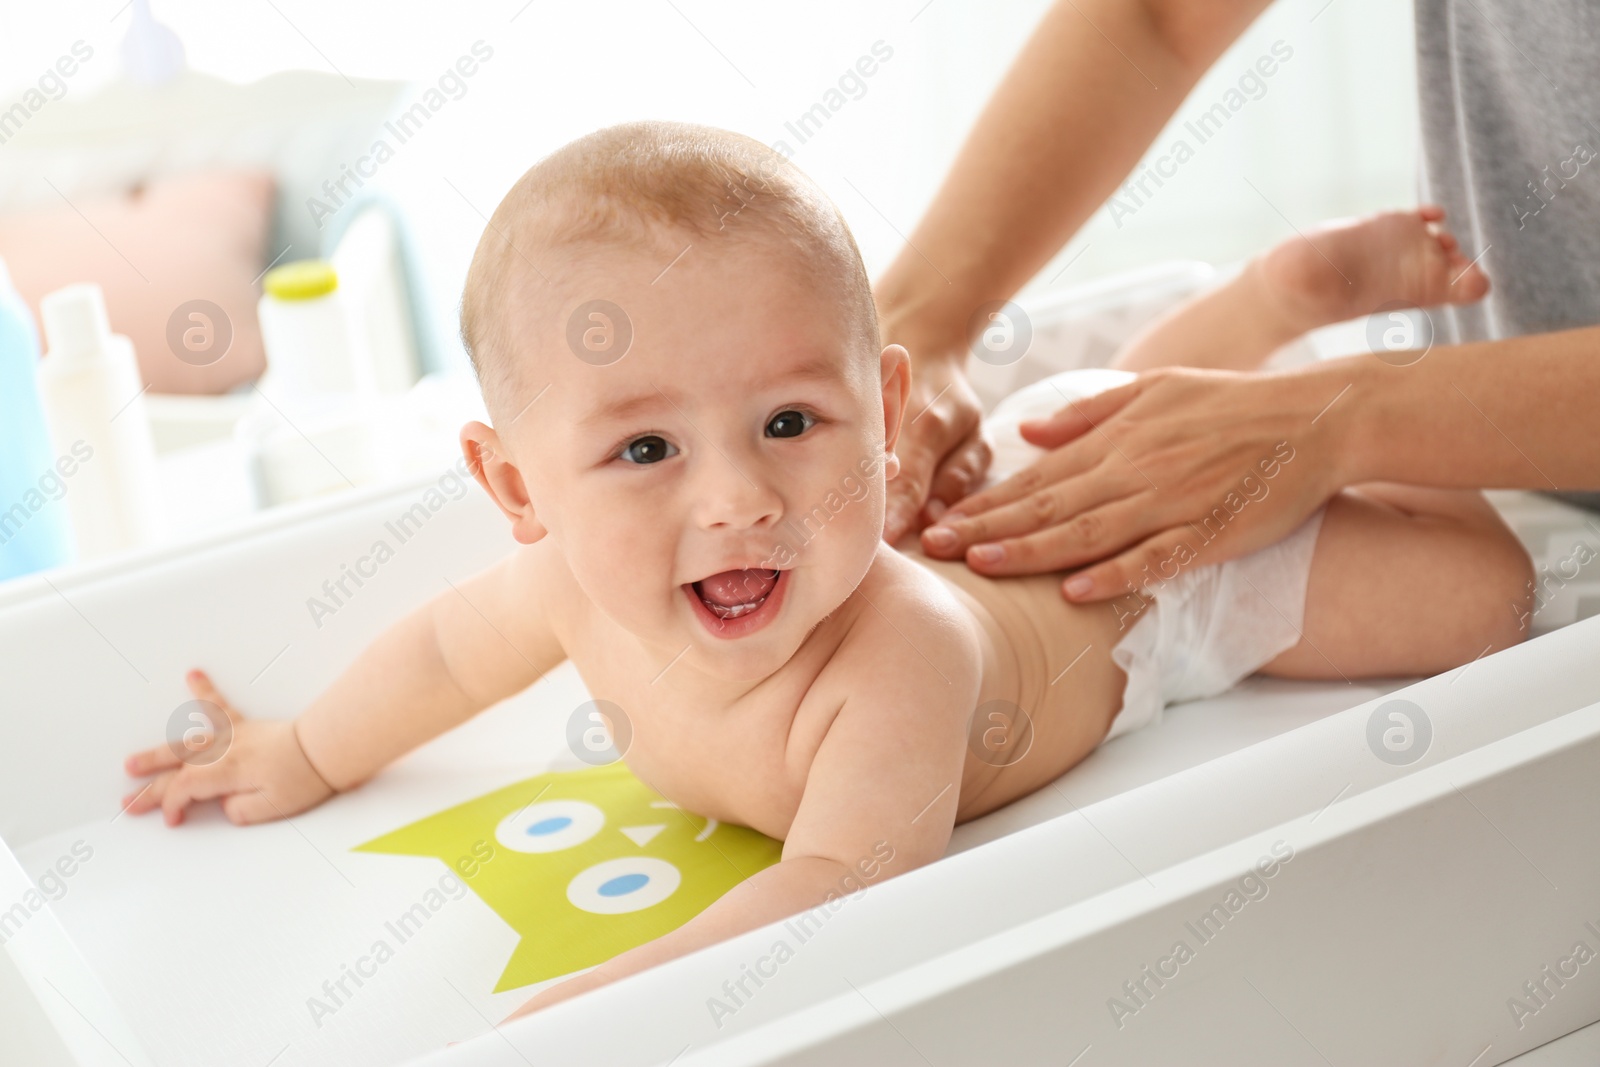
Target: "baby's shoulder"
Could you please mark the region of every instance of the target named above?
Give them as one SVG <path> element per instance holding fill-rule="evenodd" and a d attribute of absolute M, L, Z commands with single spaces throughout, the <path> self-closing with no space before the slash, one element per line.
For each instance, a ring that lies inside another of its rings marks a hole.
<path fill-rule="evenodd" d="M 500 575 L 506 592 L 522 604 L 528 617 L 536 617 L 563 635 L 578 621 L 574 612 L 587 603 L 562 553 L 548 536 L 532 543 L 518 545 L 500 563 Z"/>
<path fill-rule="evenodd" d="M 850 628 L 830 665 L 834 682 L 842 677 L 854 689 L 863 677 L 873 677 L 902 688 L 918 680 L 962 690 L 977 682 L 981 667 L 980 625 L 969 609 L 934 575 L 887 546 L 881 546 L 871 568 L 852 596 L 860 600 Z"/>

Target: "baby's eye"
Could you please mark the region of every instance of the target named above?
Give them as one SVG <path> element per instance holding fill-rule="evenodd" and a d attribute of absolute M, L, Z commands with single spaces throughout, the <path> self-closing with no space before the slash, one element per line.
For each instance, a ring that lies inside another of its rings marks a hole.
<path fill-rule="evenodd" d="M 811 416 L 793 409 L 780 412 L 771 419 L 765 428 L 767 436 L 777 438 L 790 438 L 799 436 L 814 424 L 815 420 Z"/>
<path fill-rule="evenodd" d="M 657 463 L 677 453 L 677 449 L 661 437 L 656 435 L 647 435 L 629 442 L 620 453 L 619 458 L 634 464 L 650 464 Z"/>

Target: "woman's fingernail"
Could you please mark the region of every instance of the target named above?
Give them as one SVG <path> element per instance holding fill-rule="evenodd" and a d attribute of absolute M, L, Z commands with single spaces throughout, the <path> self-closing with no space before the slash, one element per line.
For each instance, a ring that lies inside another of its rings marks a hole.
<path fill-rule="evenodd" d="M 925 511 L 929 518 L 936 522 L 946 513 L 946 505 L 941 501 L 937 499 L 931 499 L 925 506 Z"/>
<path fill-rule="evenodd" d="M 955 531 L 945 526 L 935 526 L 927 527 L 923 534 L 924 539 L 930 547 L 943 550 L 954 548 L 958 542 L 958 537 Z"/>
<path fill-rule="evenodd" d="M 1086 576 L 1080 575 L 1068 579 L 1063 585 L 1064 593 L 1070 598 L 1079 598 L 1091 592 L 1093 588 L 1093 580 Z"/>
<path fill-rule="evenodd" d="M 1005 553 L 1003 547 L 997 544 L 976 545 L 969 550 L 969 555 L 977 561 L 986 564 L 995 564 L 1003 560 Z"/>

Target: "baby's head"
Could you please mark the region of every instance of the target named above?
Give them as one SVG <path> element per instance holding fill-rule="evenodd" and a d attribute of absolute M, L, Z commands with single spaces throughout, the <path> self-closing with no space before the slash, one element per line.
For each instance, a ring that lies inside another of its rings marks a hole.
<path fill-rule="evenodd" d="M 867 277 L 848 227 L 822 192 L 778 154 L 751 139 L 711 128 L 643 122 L 602 130 L 566 146 L 528 171 L 500 203 L 477 248 L 463 298 L 462 327 L 495 428 L 473 423 L 462 429 L 463 450 L 524 544 L 550 536 L 586 594 L 609 617 L 668 658 L 686 647 L 702 669 L 731 678 L 760 678 L 788 660 L 809 632 L 853 592 L 873 562 L 882 529 L 886 480 L 899 470 L 892 449 L 903 413 L 910 372 L 903 348 L 881 346 Z"/>

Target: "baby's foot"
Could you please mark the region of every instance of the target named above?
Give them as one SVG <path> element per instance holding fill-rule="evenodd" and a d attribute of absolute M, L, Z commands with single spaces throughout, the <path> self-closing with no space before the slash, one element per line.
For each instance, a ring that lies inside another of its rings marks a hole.
<path fill-rule="evenodd" d="M 1444 210 L 1436 205 L 1425 205 L 1414 211 L 1383 212 L 1361 218 L 1328 223 L 1273 248 L 1257 260 L 1260 277 L 1281 308 L 1299 326 L 1310 328 L 1369 314 L 1387 303 L 1421 307 L 1477 302 L 1489 291 L 1489 281 L 1484 272 L 1461 253 L 1457 240 L 1443 227 Z"/>

